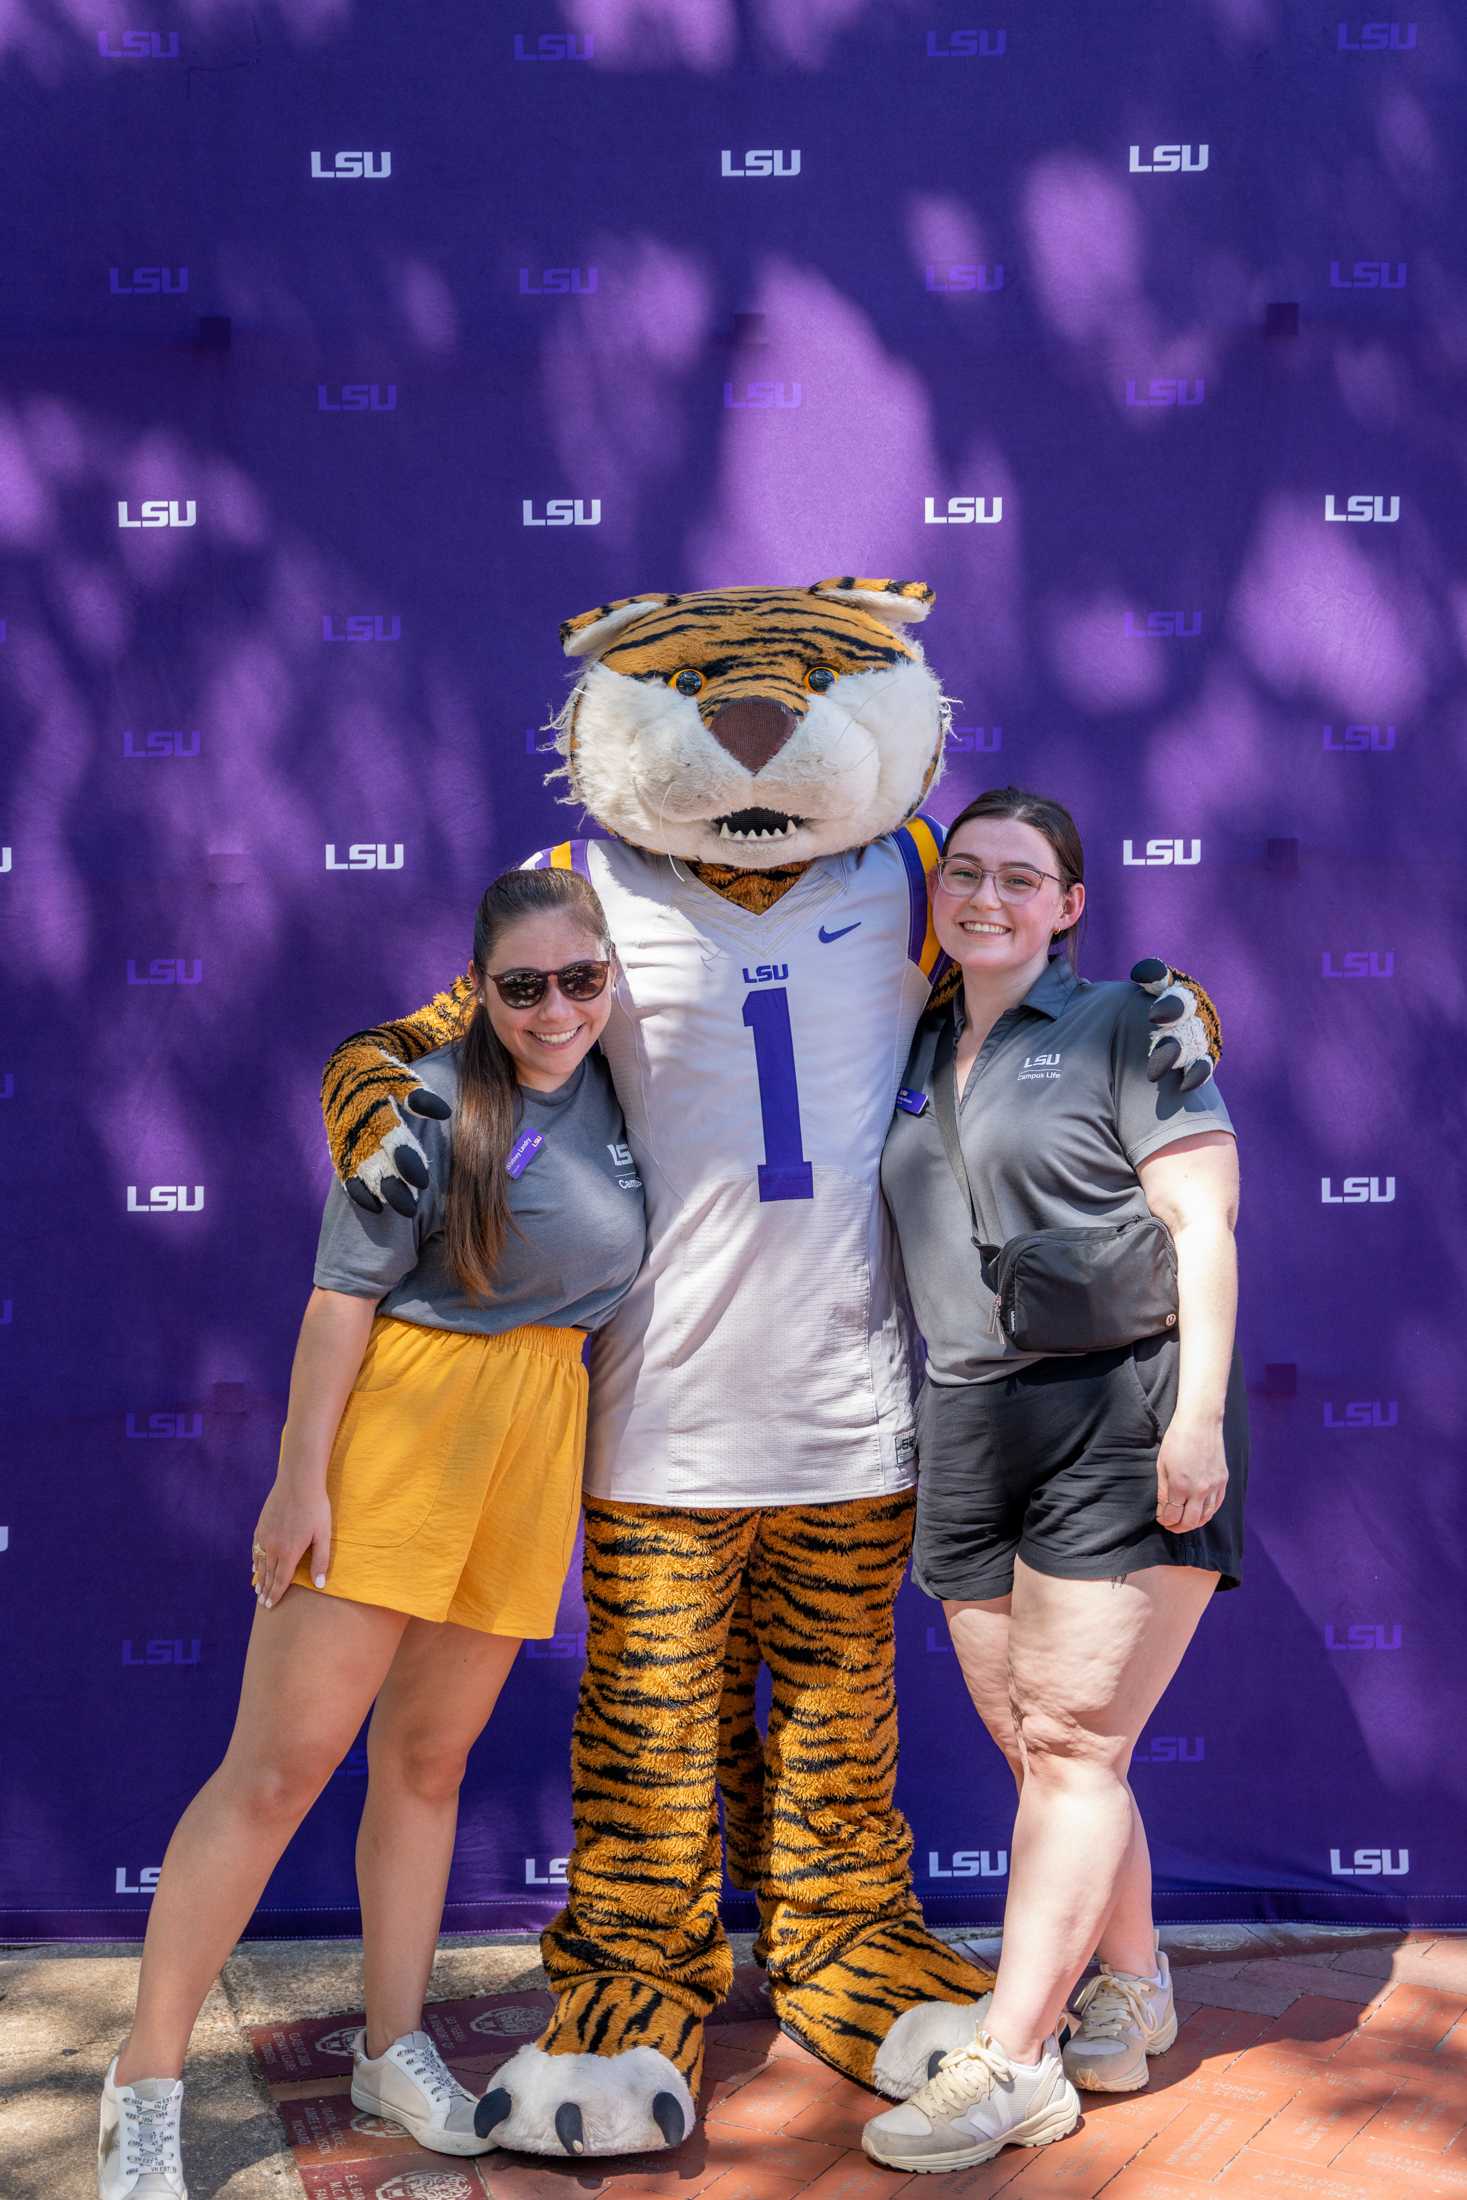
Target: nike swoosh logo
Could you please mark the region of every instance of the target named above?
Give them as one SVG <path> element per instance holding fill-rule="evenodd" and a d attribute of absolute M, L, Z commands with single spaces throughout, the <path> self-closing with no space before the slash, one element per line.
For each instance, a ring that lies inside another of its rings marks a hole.
<path fill-rule="evenodd" d="M 829 944 L 845 936 L 859 927 L 862 920 L 856 920 L 855 922 L 835 931 L 828 931 L 822 926 L 819 930 L 818 937 L 821 943 Z"/>

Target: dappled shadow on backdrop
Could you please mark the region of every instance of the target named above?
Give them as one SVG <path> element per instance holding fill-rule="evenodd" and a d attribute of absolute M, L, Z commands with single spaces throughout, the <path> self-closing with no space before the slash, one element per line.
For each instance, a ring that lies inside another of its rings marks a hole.
<path fill-rule="evenodd" d="M 636 589 L 860 571 L 933 582 L 927 649 L 959 704 L 939 816 L 996 776 L 1048 788 L 1074 807 L 1089 845 L 1091 975 L 1157 950 L 1207 977 L 1228 1025 L 1224 1085 L 1245 1143 L 1244 1345 L 1261 1384 L 1253 1532 L 1268 1578 L 1187 1671 L 1236 1772 L 1250 1761 L 1236 1707 L 1315 1706 L 1278 1778 L 1258 1884 L 1312 1885 L 1343 1915 L 1355 1882 L 1329 1876 L 1330 1847 L 1411 1845 L 1422 1897 L 1452 1880 L 1449 1751 L 1428 1707 L 1448 1669 L 1462 1502 L 1446 1467 L 1459 1410 L 1450 1053 L 1463 1008 L 1452 806 L 1461 784 L 1467 279 L 1452 134 L 1463 34 L 1440 7 L 1384 48 L 1259 0 L 1222 0 L 1164 25 L 1134 5 L 973 32 L 953 7 L 596 5 L 392 18 L 340 4 L 147 10 L 14 0 L 0 46 L 26 211 L 0 316 L 0 514 L 6 935 L 15 1009 L 3 1072 L 15 1227 L 3 1277 L 19 1477 L 5 1559 L 30 1646 L 7 1902 L 127 1930 L 176 1812 L 224 1743 L 245 1627 L 248 1530 L 269 1475 L 326 1170 L 314 1093 L 319 1063 L 343 1031 L 414 1004 L 462 966 L 473 904 L 492 871 L 567 830 L 538 731 L 564 691 L 560 619 Z M 526 1661 L 479 1756 L 469 1893 L 517 1920 L 565 1843 L 564 1766 L 576 1656 Z M 337 1831 L 283 1868 L 278 1899 L 307 1908 L 349 1901 L 346 1805 Z M 1343 1629 L 1401 1628 L 1400 1650 L 1331 1651 Z M 157 1187 L 202 1187 L 201 1211 L 138 1213 Z M 1218 1869 L 1253 1811 L 1241 1792 L 1216 1833 Z M 918 1779 L 908 1801 L 922 1838 L 948 1807 Z M 153 500 L 193 525 L 134 525 Z"/>

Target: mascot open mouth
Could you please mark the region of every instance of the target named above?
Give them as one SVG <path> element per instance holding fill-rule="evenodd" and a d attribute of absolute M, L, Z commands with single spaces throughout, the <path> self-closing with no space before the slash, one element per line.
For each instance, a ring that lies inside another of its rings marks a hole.
<path fill-rule="evenodd" d="M 722 840 L 733 844 L 776 841 L 791 837 L 807 823 L 806 819 L 762 807 L 756 807 L 725 814 L 710 821 Z"/>

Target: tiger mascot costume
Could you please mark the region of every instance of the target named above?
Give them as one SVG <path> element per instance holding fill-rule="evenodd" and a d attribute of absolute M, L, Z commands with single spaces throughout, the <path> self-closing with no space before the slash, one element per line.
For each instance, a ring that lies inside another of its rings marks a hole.
<path fill-rule="evenodd" d="M 941 769 L 949 708 L 909 628 L 931 609 L 926 585 L 844 577 L 807 587 L 746 587 L 626 598 L 568 621 L 561 640 L 583 669 L 555 726 L 568 798 L 613 837 L 567 841 L 531 860 L 584 870 L 604 902 L 621 967 L 605 1047 L 648 1198 L 649 1255 L 637 1285 L 593 1345 L 585 1514 L 587 1658 L 573 1737 L 574 1842 L 566 1906 L 541 1941 L 557 2004 L 543 2037 L 510 2058 L 479 2107 L 479 2131 L 526 2151 L 610 2155 L 675 2144 L 693 2125 L 706 2018 L 730 1988 L 733 1962 L 718 1916 L 722 1868 L 759 1898 L 758 1955 L 781 2026 L 841 2072 L 900 2098 L 925 2079 L 931 2058 L 969 2036 L 990 1975 L 926 1931 L 910 1879 L 911 1832 L 892 1802 L 897 1762 L 893 1606 L 909 1553 L 916 1467 L 906 1311 L 877 1168 L 915 1022 L 930 1002 L 938 951 L 927 895 L 939 837 L 918 810 Z M 425 1174 L 411 1119 L 445 1110 L 416 1085 L 410 1063 L 461 1033 L 473 1003 L 467 976 L 413 1016 L 349 1038 L 327 1065 L 323 1098 L 334 1162 L 358 1203 L 410 1211 Z M 1217 1040 L 1208 1003 L 1155 964 L 1153 1056 L 1200 1083 Z M 767 1736 L 754 1723 L 754 1687 L 761 1660 L 773 1678 Z"/>

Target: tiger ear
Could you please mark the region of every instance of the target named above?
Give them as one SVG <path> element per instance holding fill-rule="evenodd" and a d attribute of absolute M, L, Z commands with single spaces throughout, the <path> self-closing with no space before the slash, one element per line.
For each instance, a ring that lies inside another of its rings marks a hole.
<path fill-rule="evenodd" d="M 622 629 L 652 609 L 674 605 L 682 599 L 673 594 L 650 593 L 607 603 L 562 623 L 559 632 L 564 653 L 574 658 L 599 657 Z"/>
<path fill-rule="evenodd" d="M 858 605 L 890 625 L 900 626 L 925 620 L 935 601 L 935 590 L 923 582 L 846 576 L 824 580 L 813 585 L 808 593 Z"/>

